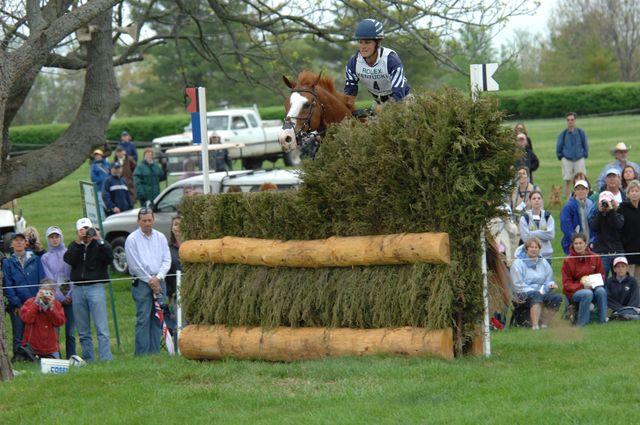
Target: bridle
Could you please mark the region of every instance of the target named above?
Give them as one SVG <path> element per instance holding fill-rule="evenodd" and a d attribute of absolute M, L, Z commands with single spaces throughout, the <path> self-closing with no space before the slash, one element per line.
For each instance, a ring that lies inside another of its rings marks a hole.
<path fill-rule="evenodd" d="M 326 132 L 325 113 L 324 104 L 320 102 L 314 87 L 313 89 L 292 89 L 290 93 L 307 93 L 311 95 L 313 99 L 308 108 L 308 112 L 305 117 L 297 116 L 293 117 L 289 116 L 285 117 L 282 129 L 285 130 L 289 129 L 293 130 L 295 127 L 293 120 L 303 120 L 303 123 L 299 130 L 295 133 L 296 141 L 301 150 L 301 158 L 309 157 L 313 159 L 319 148 L 321 140 Z M 320 105 L 320 124 L 318 129 L 312 131 L 311 126 L 311 122 L 315 107 Z"/>

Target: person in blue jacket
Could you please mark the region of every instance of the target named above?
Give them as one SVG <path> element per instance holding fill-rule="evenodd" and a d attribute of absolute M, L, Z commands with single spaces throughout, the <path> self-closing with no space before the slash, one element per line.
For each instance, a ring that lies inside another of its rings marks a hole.
<path fill-rule="evenodd" d="M 91 164 L 90 170 L 91 178 L 92 182 L 96 183 L 98 190 L 102 190 L 102 185 L 104 181 L 110 174 L 110 166 L 108 162 L 104 159 L 104 154 L 102 150 L 96 149 L 93 153 L 94 159 Z"/>
<path fill-rule="evenodd" d="M 586 134 L 581 128 L 576 127 L 576 120 L 577 116 L 575 112 L 570 112 L 566 114 L 567 128 L 562 131 L 557 138 L 556 151 L 557 158 L 562 162 L 562 175 L 565 182 L 565 197 L 569 197 L 573 177 L 577 172 L 587 173 L 585 161 L 588 156 L 588 142 Z"/>
<path fill-rule="evenodd" d="M 3 260 L 3 284 L 5 296 L 8 302 L 7 309 L 11 322 L 13 334 L 13 353 L 15 354 L 21 343 L 24 329 L 24 324 L 19 315 L 19 311 L 23 304 L 29 299 L 36 296 L 38 292 L 40 283 L 46 276 L 40 257 L 36 255 L 33 251 L 26 249 L 27 243 L 24 233 L 16 233 L 12 239 L 11 246 L 13 251 L 9 257 Z"/>
<path fill-rule="evenodd" d="M 111 169 L 111 175 L 104 181 L 102 189 L 102 196 L 105 206 L 107 216 L 108 216 L 133 209 L 133 203 L 128 188 L 127 182 L 121 175 L 121 163 L 114 163 Z"/>
<path fill-rule="evenodd" d="M 561 243 L 563 250 L 568 256 L 573 234 L 577 233 L 581 233 L 585 234 L 588 241 L 592 243 L 594 238 L 589 229 L 589 216 L 594 204 L 588 197 L 589 191 L 589 183 L 585 180 L 578 180 L 574 185 L 574 192 L 561 211 L 560 218 L 560 224 L 563 235 Z"/>

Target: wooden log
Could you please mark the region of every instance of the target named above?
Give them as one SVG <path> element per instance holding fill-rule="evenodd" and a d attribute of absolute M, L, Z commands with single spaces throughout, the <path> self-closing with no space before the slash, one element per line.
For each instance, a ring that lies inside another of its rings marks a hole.
<path fill-rule="evenodd" d="M 229 327 L 222 325 L 189 325 L 179 335 L 179 345 L 181 354 L 186 358 L 216 360 L 228 358 L 275 361 L 295 361 L 340 356 L 359 356 L 385 353 L 401 356 L 436 356 L 450 359 L 454 358 L 452 329 L 436 330 L 429 330 L 422 328 L 405 327 L 393 329 L 307 328 L 298 328 L 280 327 L 269 330 L 258 327 Z"/>
<path fill-rule="evenodd" d="M 449 237 L 447 233 L 404 233 L 399 234 L 351 237 L 335 237 L 319 240 L 296 240 L 284 241 L 234 237 L 228 236 L 221 239 L 185 241 L 180 248 L 180 257 L 183 262 L 202 263 L 206 262 L 276 267 L 341 267 L 402 264 L 423 262 L 427 263 L 450 264 Z"/>

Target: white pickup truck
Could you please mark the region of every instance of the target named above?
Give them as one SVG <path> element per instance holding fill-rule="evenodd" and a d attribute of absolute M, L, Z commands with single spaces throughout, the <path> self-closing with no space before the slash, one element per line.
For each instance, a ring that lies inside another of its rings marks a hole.
<path fill-rule="evenodd" d="M 228 152 L 234 158 L 241 158 L 243 167 L 249 169 L 261 168 L 263 160 L 269 160 L 274 161 L 283 156 L 284 161 L 287 166 L 299 166 L 301 161 L 299 149 L 285 153 L 278 142 L 278 137 L 282 128 L 282 122 L 278 120 L 265 121 L 261 119 L 256 107 L 252 108 L 228 109 L 212 112 L 207 112 L 207 126 L 209 137 L 214 136 L 219 137 L 221 143 L 225 144 L 229 143 L 234 144 L 240 143 L 246 146 L 241 149 L 232 149 Z M 152 140 L 152 146 L 163 151 L 175 147 L 193 145 L 191 123 L 184 128 L 184 133 L 156 138 Z"/>

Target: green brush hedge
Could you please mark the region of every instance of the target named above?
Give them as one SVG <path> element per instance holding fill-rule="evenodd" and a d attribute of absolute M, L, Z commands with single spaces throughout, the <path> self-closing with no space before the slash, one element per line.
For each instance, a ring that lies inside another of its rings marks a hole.
<path fill-rule="evenodd" d="M 182 228 L 186 239 L 212 239 L 226 235 L 280 239 L 318 239 L 333 236 L 349 236 L 412 232 L 445 231 L 451 236 L 452 265 L 415 264 L 399 266 L 304 269 L 253 267 L 241 265 L 185 264 L 183 295 L 188 319 L 191 323 L 276 326 L 344 326 L 362 328 L 395 327 L 404 325 L 437 328 L 453 326 L 464 335 L 470 335 L 482 314 L 479 234 L 484 223 L 498 213 L 497 208 L 510 188 L 516 152 L 510 131 L 501 125 L 502 115 L 493 99 L 486 97 L 473 104 L 463 93 L 447 90 L 417 96 L 414 102 L 386 107 L 383 112 L 367 124 L 348 121 L 331 127 L 315 161 L 306 161 L 303 167 L 305 186 L 298 192 L 211 195 L 186 198 L 181 208 L 183 215 Z"/>

